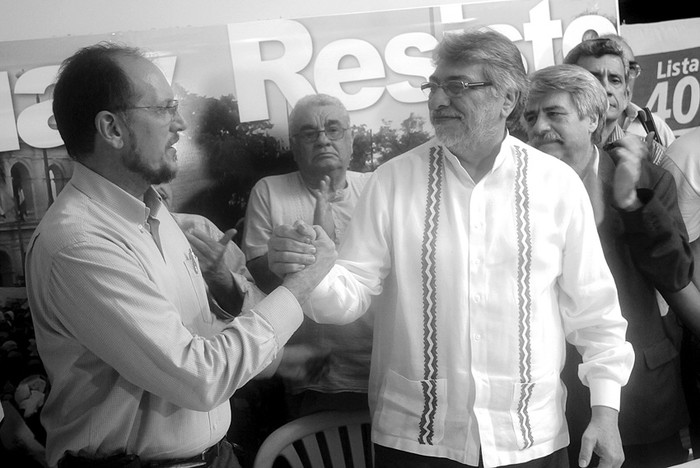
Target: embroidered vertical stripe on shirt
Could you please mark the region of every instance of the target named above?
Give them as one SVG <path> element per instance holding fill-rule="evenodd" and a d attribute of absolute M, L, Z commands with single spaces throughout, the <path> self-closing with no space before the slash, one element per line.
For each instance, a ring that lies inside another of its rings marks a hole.
<path fill-rule="evenodd" d="M 514 154 L 516 170 L 515 187 L 516 232 L 518 255 L 517 287 L 519 316 L 519 357 L 520 379 L 521 385 L 517 411 L 524 448 L 528 448 L 534 443 L 528 411 L 534 385 L 531 381 L 531 316 L 532 306 L 530 284 L 531 263 L 532 252 L 528 186 L 527 183 L 528 159 L 526 150 L 518 146 L 514 146 Z"/>
<path fill-rule="evenodd" d="M 436 255 L 436 249 L 439 214 L 443 177 L 443 163 L 442 146 L 430 148 L 425 220 L 423 237 L 421 269 L 423 289 L 423 333 L 424 355 L 424 378 L 422 383 L 424 406 L 421 416 L 419 431 L 419 444 L 433 444 L 435 418 L 437 407 L 436 381 L 438 373 L 437 330 L 437 313 L 436 304 L 437 300 Z"/>

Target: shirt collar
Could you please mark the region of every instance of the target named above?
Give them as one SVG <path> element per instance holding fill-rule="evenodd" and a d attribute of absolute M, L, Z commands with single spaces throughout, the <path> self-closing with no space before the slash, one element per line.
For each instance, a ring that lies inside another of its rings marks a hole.
<path fill-rule="evenodd" d="M 597 146 L 593 145 L 594 154 L 591 160 L 587 165 L 586 169 L 585 169 L 584 173 L 590 172 L 597 176 L 599 168 L 600 156 L 599 150 Z"/>
<path fill-rule="evenodd" d="M 350 171 L 346 171 L 346 176 L 345 185 L 342 189 L 337 189 L 333 194 L 328 202 L 335 203 L 347 199 L 348 194 L 349 182 L 347 173 Z M 305 187 L 309 193 L 313 193 L 311 189 L 307 184 L 302 175 L 300 171 L 296 171 L 301 185 Z"/>
<path fill-rule="evenodd" d="M 157 219 L 160 209 L 163 205 L 161 196 L 157 192 L 153 187 L 149 187 L 144 195 L 145 213 L 146 220 L 149 216 Z"/>
<path fill-rule="evenodd" d="M 506 136 L 501 142 L 499 151 L 489 172 L 485 176 L 494 172 L 503 164 L 507 157 L 511 157 L 511 146 L 515 143 L 521 143 L 520 140 L 512 141 L 516 137 L 511 137 L 508 131 L 506 131 Z M 436 142 L 442 147 L 447 160 L 458 170 L 464 171 L 465 175 L 469 175 L 463 167 L 460 162 L 458 157 L 451 152 L 441 141 L 436 138 Z"/>
<path fill-rule="evenodd" d="M 613 130 L 607 140 L 606 143 L 607 144 L 615 142 L 619 140 L 625 136 L 625 132 L 624 131 L 620 126 L 619 124 L 615 123 L 614 129 Z"/>
<path fill-rule="evenodd" d="M 144 196 L 150 198 L 149 192 L 153 192 L 159 205 L 149 208 L 143 201 L 136 198 L 112 182 L 80 163 L 76 162 L 71 182 L 77 189 L 95 202 L 106 207 L 113 212 L 135 224 L 142 224 L 147 218 L 151 210 L 156 214 L 160 206 L 160 198 L 151 186 Z"/>
<path fill-rule="evenodd" d="M 638 113 L 641 109 L 640 107 L 630 101 L 624 112 L 625 118 L 623 122 L 622 129 L 626 130 L 633 121 L 638 119 Z"/>

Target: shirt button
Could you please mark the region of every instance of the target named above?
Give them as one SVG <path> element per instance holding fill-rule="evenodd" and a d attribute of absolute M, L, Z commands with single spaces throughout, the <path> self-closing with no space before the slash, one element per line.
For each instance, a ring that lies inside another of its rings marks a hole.
<path fill-rule="evenodd" d="M 478 341 L 477 342 L 481 340 L 481 335 L 478 333 L 474 333 L 473 336 L 474 341 Z"/>
<path fill-rule="evenodd" d="M 139 231 L 143 232 L 144 230 L 144 226 L 141 224 L 140 224 L 136 227 L 138 227 Z"/>
<path fill-rule="evenodd" d="M 473 297 L 473 301 L 476 303 L 480 303 L 481 301 L 481 297 L 480 295 L 476 295 Z"/>

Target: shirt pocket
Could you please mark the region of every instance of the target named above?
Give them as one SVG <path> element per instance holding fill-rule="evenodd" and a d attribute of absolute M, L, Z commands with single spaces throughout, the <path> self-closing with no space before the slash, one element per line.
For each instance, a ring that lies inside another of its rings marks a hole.
<path fill-rule="evenodd" d="M 421 444 L 432 445 L 439 443 L 444 437 L 445 420 L 447 407 L 446 393 L 447 379 L 415 380 L 410 380 L 393 371 L 389 370 L 387 374 L 381 391 L 378 415 L 373 422 L 379 432 L 385 434 L 405 439 L 416 440 Z"/>
<path fill-rule="evenodd" d="M 194 294 L 190 295 L 186 291 L 182 296 L 190 298 L 191 303 L 189 307 L 199 311 L 200 318 L 204 323 L 209 325 L 213 323 L 215 318 L 208 306 L 208 295 L 205 284 L 197 258 L 191 249 L 184 253 L 186 254 L 183 263 L 189 277 L 192 290 Z M 197 330 L 198 334 L 203 330 Z"/>
<path fill-rule="evenodd" d="M 643 352 L 646 364 L 649 370 L 653 370 L 675 359 L 679 354 L 678 350 L 668 338 L 664 338 L 663 340 L 650 346 L 644 348 Z"/>
<path fill-rule="evenodd" d="M 552 440 L 557 437 L 561 430 L 561 426 L 564 421 L 564 389 L 558 376 L 554 375 L 532 382 L 517 382 L 513 384 L 513 390 L 510 413 L 516 440 L 519 448 L 523 450 L 547 440 Z"/>

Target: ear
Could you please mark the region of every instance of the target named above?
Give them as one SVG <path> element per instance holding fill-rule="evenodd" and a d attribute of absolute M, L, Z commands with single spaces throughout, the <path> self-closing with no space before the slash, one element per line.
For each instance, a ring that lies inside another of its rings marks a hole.
<path fill-rule="evenodd" d="M 599 121 L 599 119 L 597 115 L 592 115 L 587 117 L 588 121 L 589 121 L 587 126 L 588 128 L 589 133 L 592 134 L 595 132 L 598 127 Z"/>
<path fill-rule="evenodd" d="M 120 149 L 125 145 L 124 138 L 126 134 L 126 129 L 122 119 L 115 114 L 109 111 L 100 111 L 95 117 L 94 121 L 98 137 L 102 139 L 107 144 L 116 149 Z"/>
<path fill-rule="evenodd" d="M 505 95 L 503 96 L 504 102 L 502 110 L 504 119 L 507 119 L 516 107 L 519 101 L 520 97 L 520 93 L 516 91 L 511 89 L 506 91 Z"/>

